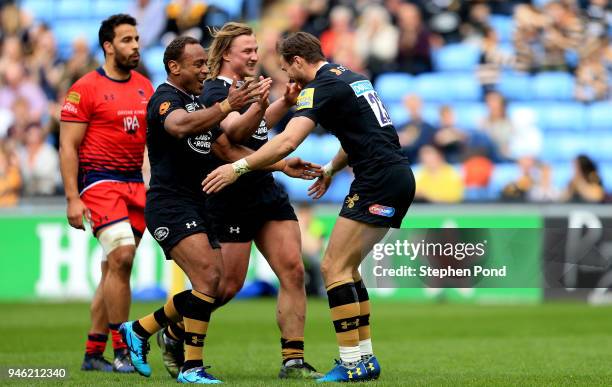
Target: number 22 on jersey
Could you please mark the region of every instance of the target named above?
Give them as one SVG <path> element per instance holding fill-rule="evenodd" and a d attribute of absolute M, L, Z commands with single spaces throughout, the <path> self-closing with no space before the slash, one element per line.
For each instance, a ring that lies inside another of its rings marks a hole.
<path fill-rule="evenodd" d="M 380 126 L 383 127 L 389 125 L 393 125 L 390 116 L 372 85 L 370 81 L 366 80 L 362 80 L 349 84 L 357 97 L 363 96 L 372 110 Z"/>

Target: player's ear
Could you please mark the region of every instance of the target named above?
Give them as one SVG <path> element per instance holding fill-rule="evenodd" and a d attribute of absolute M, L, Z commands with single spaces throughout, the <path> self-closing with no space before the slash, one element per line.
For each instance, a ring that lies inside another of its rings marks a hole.
<path fill-rule="evenodd" d="M 222 55 L 222 60 L 227 62 L 231 61 L 229 59 L 229 54 L 230 48 L 229 48 L 227 49 L 226 49 Z"/>
<path fill-rule="evenodd" d="M 180 65 L 177 61 L 173 60 L 171 60 L 168 62 L 168 66 L 170 70 L 170 73 L 176 76 L 180 74 Z"/>
<path fill-rule="evenodd" d="M 114 54 L 114 48 L 111 42 L 109 41 L 105 41 L 103 44 L 103 48 L 106 54 Z"/>

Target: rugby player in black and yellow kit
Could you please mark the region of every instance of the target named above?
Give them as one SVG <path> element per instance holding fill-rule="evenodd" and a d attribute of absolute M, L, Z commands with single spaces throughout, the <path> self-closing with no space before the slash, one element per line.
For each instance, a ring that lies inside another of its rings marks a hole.
<path fill-rule="evenodd" d="M 390 228 L 398 228 L 414 197 L 415 185 L 414 178 L 407 160 L 401 153 L 397 133 L 386 110 L 368 79 L 345 68 L 325 61 L 318 39 L 308 33 L 298 32 L 280 42 L 278 48 L 282 69 L 303 88 L 297 101 L 297 111 L 284 131 L 246 158 L 220 167 L 208 175 L 203 183 L 206 193 L 217 192 L 251 170 L 259 170 L 281 159 L 293 151 L 318 124 L 337 136 L 341 144 L 341 149 L 331 162 L 324 167 L 325 173 L 309 190 L 314 199 L 322 196 L 329 186 L 333 173 L 349 165 L 353 168 L 355 177 L 333 230 L 321 266 L 340 352 L 340 361 L 319 382 L 359 381 L 379 378 L 380 366 L 373 353 L 370 335 L 370 307 L 367 291 L 358 272 L 361 261 Z"/>
<path fill-rule="evenodd" d="M 174 296 L 160 309 L 138 320 L 121 324 L 120 331 L 130 351 L 130 356 L 135 369 L 144 376 L 150 376 L 151 368 L 147 362 L 148 338 L 172 321 L 184 320 L 185 359 L 177 380 L 182 383 L 195 383 L 212 384 L 221 382 L 205 371 L 202 359 L 202 351 L 211 315 L 216 306 L 223 269 L 221 253 L 208 216 L 207 199 L 201 190 L 201 180 L 216 164 L 211 161 L 216 157 L 229 160 L 238 159 L 252 153 L 248 148 L 231 144 L 217 126 L 231 111 L 237 111 L 268 91 L 265 85 L 247 82 L 237 89 L 232 89 L 226 99 L 205 110 L 196 97 L 201 93 L 204 79 L 208 73 L 206 52 L 197 40 L 190 37 L 180 37 L 171 42 L 164 52 L 164 65 L 168 75 L 167 81 L 158 87 L 147 106 L 147 143 L 151 168 L 151 180 L 146 202 L 145 215 L 147 226 L 169 259 L 174 260 L 189 278 L 192 288 Z M 272 166 L 271 170 L 281 170 L 291 176 L 305 176 L 302 160 L 291 159 Z"/>
<path fill-rule="evenodd" d="M 215 232 L 221 244 L 224 272 L 219 299 L 220 304 L 229 302 L 242 287 L 246 277 L 253 241 L 279 279 L 279 289 L 277 301 L 277 322 L 281 332 L 280 344 L 282 361 L 279 373 L 279 378 L 302 379 L 315 379 L 323 376 L 304 360 L 304 329 L 306 310 L 306 298 L 304 280 L 304 268 L 301 251 L 301 236 L 295 212 L 283 187 L 277 183 L 269 171 L 258 171 L 242 177 L 232 186 L 220 193 L 209 198 L 210 213 L 215 225 Z M 240 82 L 257 74 L 258 46 L 253 30 L 246 24 L 229 22 L 213 34 L 214 39 L 208 51 L 210 72 L 200 99 L 204 107 L 211 107 L 227 98 L 235 77 Z M 274 126 L 295 103 L 299 90 L 296 84 L 289 84 L 283 97 L 268 105 L 267 95 L 237 112 L 230 113 L 219 125 L 230 141 L 257 150 L 268 141 L 268 129 Z M 181 325 L 171 325 L 158 338 L 166 368 L 172 376 L 176 373 L 180 365 L 181 346 L 176 345 L 181 335 Z M 218 165 L 224 164 L 225 160 L 219 160 Z"/>

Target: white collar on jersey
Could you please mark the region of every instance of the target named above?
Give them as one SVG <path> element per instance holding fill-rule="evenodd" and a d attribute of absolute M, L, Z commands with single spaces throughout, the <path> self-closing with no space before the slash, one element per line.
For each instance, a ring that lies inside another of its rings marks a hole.
<path fill-rule="evenodd" d="M 217 75 L 217 79 L 218 79 L 222 80 L 230 85 L 234 82 L 233 81 L 231 78 L 224 76 L 219 75 L 218 77 Z"/>
<path fill-rule="evenodd" d="M 324 62 L 316 69 L 315 73 L 319 71 L 322 67 L 330 63 L 326 61 Z"/>
<path fill-rule="evenodd" d="M 195 98 L 195 96 L 191 94 L 186 92 L 186 91 L 170 82 L 171 81 L 167 80 L 164 82 L 171 86 L 175 88 L 191 98 L 193 101 Z"/>

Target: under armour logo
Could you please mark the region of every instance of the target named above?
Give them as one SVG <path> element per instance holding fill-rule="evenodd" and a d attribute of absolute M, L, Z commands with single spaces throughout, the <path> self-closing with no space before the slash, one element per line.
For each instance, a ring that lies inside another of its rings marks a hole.
<path fill-rule="evenodd" d="M 342 329 L 344 330 L 348 330 L 349 327 L 358 327 L 359 325 L 359 319 L 354 320 L 356 321 L 343 321 L 341 324 Z"/>
<path fill-rule="evenodd" d="M 349 379 L 352 379 L 354 375 L 360 376 L 362 373 L 361 368 L 357 367 L 356 367 L 354 371 L 351 370 L 347 371 L 347 376 L 348 374 Z"/>
<path fill-rule="evenodd" d="M 197 225 L 198 224 L 194 221 L 186 223 L 186 225 L 187 229 L 191 229 L 192 227 L 196 227 Z"/>
<path fill-rule="evenodd" d="M 372 365 L 374 364 L 370 362 L 369 364 L 368 362 L 368 368 L 372 371 L 376 370 L 375 369 L 374 365 Z"/>
<path fill-rule="evenodd" d="M 235 233 L 239 234 L 240 232 L 240 227 L 235 227 L 235 228 L 230 226 L 229 229 L 230 235 L 231 233 Z"/>
<path fill-rule="evenodd" d="M 202 344 L 204 342 L 203 338 L 196 336 L 192 336 L 192 340 L 193 344 L 197 346 L 198 344 Z"/>

